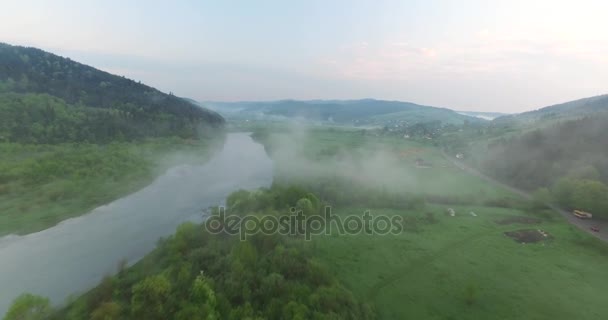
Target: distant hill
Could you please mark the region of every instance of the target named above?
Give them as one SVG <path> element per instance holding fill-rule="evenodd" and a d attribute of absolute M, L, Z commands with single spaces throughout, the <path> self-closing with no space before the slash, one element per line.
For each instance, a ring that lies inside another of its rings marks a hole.
<path fill-rule="evenodd" d="M 591 97 L 554 105 L 523 113 L 512 115 L 503 116 L 496 119 L 497 122 L 510 122 L 528 123 L 540 121 L 551 120 L 576 119 L 599 112 L 604 112 L 608 111 L 608 95 L 601 95 L 599 96 Z"/>
<path fill-rule="evenodd" d="M 0 116 L 0 140 L 35 142 L 58 142 L 83 140 L 90 141 L 110 141 L 115 138 L 122 139 L 132 139 L 150 136 L 178 136 L 197 138 L 202 131 L 223 124 L 224 120 L 219 114 L 200 107 L 191 102 L 132 80 L 111 74 L 51 53 L 35 48 L 16 46 L 0 43 Z M 36 133 L 29 129 L 36 127 Z"/>
<path fill-rule="evenodd" d="M 203 104 L 227 117 L 234 118 L 266 118 L 273 119 L 298 118 L 313 121 L 347 124 L 363 125 L 384 124 L 397 121 L 413 123 L 439 121 L 446 123 L 462 124 L 466 121 L 483 121 L 477 118 L 460 114 L 450 109 L 425 106 L 407 102 L 378 100 L 372 99 L 364 99 L 360 100 L 311 100 L 307 101 L 289 100 L 262 102 L 204 102 Z"/>

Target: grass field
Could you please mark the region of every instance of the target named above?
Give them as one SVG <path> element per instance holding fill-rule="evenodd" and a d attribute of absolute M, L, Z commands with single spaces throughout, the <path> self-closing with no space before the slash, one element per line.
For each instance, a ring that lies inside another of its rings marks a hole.
<path fill-rule="evenodd" d="M 403 192 L 416 192 L 429 196 L 425 208 L 412 211 L 389 208 L 371 208 L 372 214 L 402 215 L 417 223 L 412 229 L 396 236 L 361 235 L 341 236 L 317 236 L 312 239 L 317 259 L 326 264 L 358 297 L 374 304 L 380 319 L 602 319 L 608 312 L 608 305 L 604 302 L 608 288 L 608 246 L 565 222 L 556 212 L 530 209 L 523 200 L 505 190 L 450 166 L 434 146 L 421 142 L 385 137 L 368 137 L 354 130 L 318 129 L 306 132 L 306 138 L 298 142 L 305 156 L 330 172 L 339 170 L 340 159 L 340 150 L 347 150 L 363 157 L 372 150 L 393 150 L 397 160 L 389 170 L 398 176 L 403 174 Z M 520 244 L 503 233 L 520 229 L 542 229 L 550 235 L 548 239 L 535 243 Z M 498 220 L 515 216 L 539 218 L 539 224 L 497 224 Z M 356 214 L 361 215 L 368 208 L 358 207 L 334 208 L 334 212 L 341 215 Z M 294 168 L 292 163 L 281 163 L 281 157 L 277 157 L 278 175 L 288 175 Z M 432 202 L 433 196 L 464 200 L 464 205 Z M 490 204 L 501 199 L 509 199 L 512 206 L 497 207 Z M 414 162 L 421 157 L 431 168 L 418 168 Z M 457 211 L 455 218 L 445 214 L 449 206 Z M 427 212 L 431 212 L 437 221 L 433 223 L 426 221 Z"/>
<path fill-rule="evenodd" d="M 11 233 L 24 234 L 42 230 L 69 218 L 84 214 L 96 207 L 143 188 L 175 161 L 204 161 L 210 144 L 202 142 L 191 143 L 178 139 L 152 139 L 145 142 L 135 143 L 116 143 L 107 145 L 79 144 L 46 145 L 0 144 L 0 236 Z M 182 159 L 173 159 L 177 155 Z"/>
<path fill-rule="evenodd" d="M 352 166 L 351 175 L 355 178 L 361 178 L 365 172 L 370 174 L 369 183 L 377 182 L 382 185 L 399 191 L 439 197 L 464 199 L 471 203 L 482 203 L 486 201 L 505 199 L 514 199 L 518 197 L 506 190 L 495 187 L 490 183 L 461 171 L 444 158 L 439 149 L 428 142 L 404 139 L 392 136 L 371 136 L 363 134 L 362 130 L 354 129 L 318 127 L 285 139 L 284 132 L 269 136 L 269 144 L 282 145 L 294 146 L 289 157 L 273 156 L 277 161 L 277 171 L 276 178 L 289 177 L 302 172 L 310 173 L 309 166 L 314 168 L 313 174 L 324 176 L 339 172 L 346 167 L 345 163 Z M 424 165 L 418 166 L 416 160 L 422 160 Z"/>
<path fill-rule="evenodd" d="M 375 236 L 365 235 L 325 237 L 321 236 L 313 238 L 316 253 L 355 294 L 375 304 L 380 319 L 600 319 L 608 310 L 604 297 L 608 284 L 605 272 L 608 267 L 608 247 L 558 219 L 531 226 L 522 224 L 498 225 L 495 220 L 507 216 L 525 214 L 516 210 L 486 207 L 456 207 L 457 217 L 444 216 L 444 207 L 429 205 L 426 211 L 434 212 L 439 222 L 432 224 L 422 224 L 418 232 L 408 232 L 395 236 Z M 554 239 L 532 244 L 520 244 L 505 236 L 502 232 L 528 228 L 539 228 L 549 233 Z M 422 216 L 421 212 L 404 212 L 388 209 L 372 209 L 373 214 Z M 364 208 L 347 208 L 338 210 L 338 214 L 361 214 Z M 478 217 L 467 214 L 472 209 Z"/>

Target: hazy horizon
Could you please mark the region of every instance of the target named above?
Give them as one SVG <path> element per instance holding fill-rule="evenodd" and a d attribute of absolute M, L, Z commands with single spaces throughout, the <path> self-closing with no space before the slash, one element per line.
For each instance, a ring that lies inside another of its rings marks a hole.
<path fill-rule="evenodd" d="M 367 98 L 404 101 L 456 110 L 515 113 L 587 97 L 608 93 L 608 29 L 603 13 L 608 12 L 608 4 L 601 1 L 581 1 L 574 3 L 562 1 L 516 1 L 487 3 L 483 1 L 311 1 L 296 3 L 277 1 L 245 2 L 153 1 L 53 1 L 32 0 L 27 2 L 9 1 L 0 14 L 0 41 L 15 45 L 38 47 L 106 71 L 144 82 L 163 91 L 202 101 L 260 101 L 292 99 L 297 100 L 346 100 Z"/>

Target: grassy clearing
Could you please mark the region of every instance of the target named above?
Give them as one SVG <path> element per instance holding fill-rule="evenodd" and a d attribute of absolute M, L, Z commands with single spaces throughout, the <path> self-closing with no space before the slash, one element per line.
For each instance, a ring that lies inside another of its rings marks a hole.
<path fill-rule="evenodd" d="M 175 161 L 203 161 L 208 153 L 210 143 L 198 142 L 189 142 L 179 139 L 154 139 L 139 143 L 115 143 L 107 145 L 83 144 L 42 145 L 0 144 L 0 236 L 11 233 L 24 234 L 42 230 L 56 224 L 65 219 L 83 214 L 98 206 L 140 189 L 149 183 Z M 176 154 L 180 154 L 180 159 L 172 159 Z"/>
<path fill-rule="evenodd" d="M 393 191 L 413 193 L 428 196 L 431 202 L 449 202 L 449 201 L 481 204 L 487 201 L 510 200 L 519 198 L 506 189 L 498 188 L 486 181 L 470 175 L 458 169 L 443 157 L 439 149 L 427 142 L 404 139 L 392 136 L 372 136 L 364 134 L 362 130 L 339 128 L 320 128 L 311 129 L 302 134 L 295 134 L 295 137 L 284 139 L 284 133 L 272 134 L 267 138 L 271 146 L 285 144 L 284 140 L 289 141 L 290 146 L 294 145 L 296 156 L 287 159 L 277 156 L 277 178 L 291 177 L 301 172 L 309 172 L 309 167 L 314 167 L 314 174 L 324 177 L 343 171 L 346 163 L 351 164 L 355 163 L 353 172 L 345 173 L 356 179 L 369 179 L 362 183 L 369 183 L 376 178 L 379 186 L 385 186 Z M 417 160 L 422 160 L 423 166 L 417 165 Z M 366 171 L 373 177 L 364 177 Z M 301 158 L 306 158 L 307 163 L 302 163 Z M 378 159 L 377 154 L 382 154 L 382 159 Z"/>
<path fill-rule="evenodd" d="M 434 224 L 423 223 L 416 232 L 409 232 L 396 236 L 371 236 L 367 235 L 319 237 L 313 239 L 317 257 L 329 266 L 357 296 L 368 299 L 375 304 L 380 319 L 598 319 L 608 311 L 604 299 L 608 284 L 605 271 L 608 266 L 608 250 L 594 239 L 561 221 L 546 221 L 539 225 L 498 225 L 494 221 L 507 216 L 526 214 L 517 210 L 487 207 L 456 207 L 457 217 L 444 216 L 444 206 L 431 206 L 424 211 L 434 212 L 439 221 Z M 542 228 L 554 237 L 552 241 L 522 245 L 503 235 L 503 232 L 524 228 Z M 397 214 L 422 217 L 422 212 L 404 212 L 388 209 L 373 209 L 372 214 Z M 365 208 L 338 209 L 338 214 L 361 214 Z M 472 210 L 479 216 L 473 217 L 467 213 Z"/>

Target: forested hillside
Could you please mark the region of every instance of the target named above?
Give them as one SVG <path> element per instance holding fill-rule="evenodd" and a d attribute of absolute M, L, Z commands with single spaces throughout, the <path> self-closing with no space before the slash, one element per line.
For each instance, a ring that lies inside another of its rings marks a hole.
<path fill-rule="evenodd" d="M 578 208 L 591 211 L 600 216 L 608 217 L 608 149 L 607 112 L 597 112 L 592 116 L 558 123 L 509 138 L 494 139 L 485 147 L 474 151 L 472 157 L 483 170 L 509 184 L 532 191 L 541 188 L 539 196 L 547 197 L 549 190 L 555 201 L 568 208 Z"/>
<path fill-rule="evenodd" d="M 519 114 L 502 116 L 494 120 L 498 123 L 533 123 L 539 121 L 549 121 L 554 120 L 579 118 L 585 116 L 591 115 L 597 112 L 601 112 L 608 111 L 608 95 L 601 95 L 558 104 Z"/>
<path fill-rule="evenodd" d="M 177 136 L 183 138 L 198 138 L 206 124 L 195 118 L 179 117 L 161 113 L 151 115 L 141 109 L 129 104 L 116 108 L 95 108 L 83 105 L 75 105 L 66 103 L 63 99 L 46 94 L 21 94 L 11 93 L 0 93 L 0 142 L 35 143 L 48 143 L 53 144 L 66 142 L 97 143 L 108 143 L 114 141 L 127 141 L 138 140 L 148 137 L 164 137 Z"/>
<path fill-rule="evenodd" d="M 112 139 L 134 139 L 153 136 L 176 136 L 196 138 L 205 130 L 223 124 L 223 119 L 215 113 L 195 105 L 181 98 L 161 92 L 153 88 L 123 77 L 116 76 L 53 54 L 38 49 L 0 44 L 0 109 L 4 123 L 0 130 L 5 141 L 36 141 L 41 130 L 52 135 L 50 141 L 70 141 L 81 140 L 105 142 Z M 78 126 L 79 133 L 63 132 L 66 128 L 74 125 Z M 34 126 L 29 132 L 23 127 Z"/>

